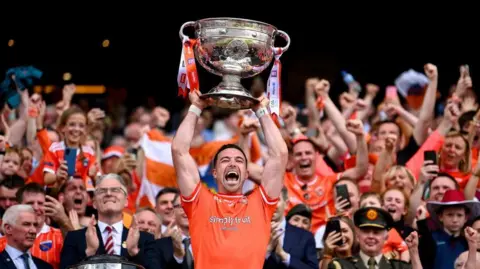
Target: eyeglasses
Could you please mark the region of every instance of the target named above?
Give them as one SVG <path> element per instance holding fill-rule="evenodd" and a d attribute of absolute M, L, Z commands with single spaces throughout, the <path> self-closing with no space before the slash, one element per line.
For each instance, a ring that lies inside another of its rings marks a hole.
<path fill-rule="evenodd" d="M 110 188 L 97 188 L 95 191 L 96 194 L 99 195 L 104 195 L 108 193 L 108 191 L 113 194 L 118 194 L 122 193 L 126 195 L 126 191 L 123 188 L 119 187 L 112 187 Z"/>

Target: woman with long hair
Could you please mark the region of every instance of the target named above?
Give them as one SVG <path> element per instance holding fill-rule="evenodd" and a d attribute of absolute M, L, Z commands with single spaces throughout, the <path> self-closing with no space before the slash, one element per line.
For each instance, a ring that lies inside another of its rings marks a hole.
<path fill-rule="evenodd" d="M 323 253 L 323 257 L 320 262 L 320 268 L 324 269 L 328 268 L 328 265 L 333 258 L 347 258 L 357 254 L 359 247 L 356 238 L 354 225 L 352 220 L 345 216 L 337 216 L 329 219 L 329 221 L 338 220 L 340 224 L 340 228 L 341 232 L 340 234 L 334 231 L 333 231 L 328 234 L 324 234 L 323 239 L 324 250 Z M 341 240 L 342 244 L 337 246 L 337 243 Z"/>

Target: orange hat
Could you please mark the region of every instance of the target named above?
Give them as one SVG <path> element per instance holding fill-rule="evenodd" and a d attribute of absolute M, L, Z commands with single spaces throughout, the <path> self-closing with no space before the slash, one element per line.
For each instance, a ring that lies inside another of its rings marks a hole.
<path fill-rule="evenodd" d="M 106 148 L 103 153 L 102 156 L 102 160 L 104 160 L 113 157 L 122 157 L 125 152 L 125 150 L 123 147 L 117 146 L 111 146 L 107 148 Z"/>
<path fill-rule="evenodd" d="M 344 165 L 345 169 L 349 169 L 354 167 L 356 164 L 356 156 L 354 155 L 345 161 Z M 369 163 L 375 165 L 378 160 L 378 156 L 375 154 L 370 154 L 368 155 L 369 161 Z"/>
<path fill-rule="evenodd" d="M 308 137 L 303 134 L 299 134 L 297 138 L 291 140 L 292 144 L 295 144 L 301 141 L 311 141 Z"/>

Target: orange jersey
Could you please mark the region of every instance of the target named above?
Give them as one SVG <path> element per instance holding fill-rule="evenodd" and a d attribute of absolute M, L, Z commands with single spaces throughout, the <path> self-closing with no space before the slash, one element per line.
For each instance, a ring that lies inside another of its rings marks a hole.
<path fill-rule="evenodd" d="M 58 269 L 60 264 L 60 255 L 63 245 L 63 237 L 62 232 L 58 229 L 49 226 L 44 224 L 41 231 L 37 236 L 35 240 L 33 245 L 30 250 L 33 256 L 42 260 L 52 265 L 54 269 Z M 0 237 L 0 252 L 4 250 L 6 246 L 7 242 L 6 237 Z"/>
<path fill-rule="evenodd" d="M 52 143 L 48 151 L 43 159 L 44 163 L 44 172 L 49 173 L 55 173 L 60 165 L 60 161 L 65 159 L 64 158 L 66 146 L 62 140 L 61 142 Z M 85 180 L 86 184 L 89 179 L 88 174 L 90 167 L 96 165 L 96 160 L 95 153 L 91 147 L 87 146 L 82 146 L 83 154 L 83 161 L 80 155 L 80 151 L 77 151 L 77 157 L 76 162 L 75 175 L 80 177 Z"/>
<path fill-rule="evenodd" d="M 312 211 L 312 224 L 311 231 L 314 235 L 318 228 L 325 224 L 327 218 L 335 213 L 333 189 L 333 185 L 339 177 L 340 174 L 335 174 L 325 177 L 316 175 L 315 179 L 306 184 L 299 180 L 296 175 L 288 171 L 285 175 L 285 179 L 284 183 L 288 192 L 288 200 L 285 214 L 287 214 L 289 210 L 296 205 L 302 203 L 308 206 Z"/>
<path fill-rule="evenodd" d="M 270 238 L 271 220 L 277 206 L 278 199 L 269 198 L 262 186 L 256 188 L 248 195 L 225 195 L 212 193 L 202 183 L 198 183 L 192 194 L 188 197 L 181 196 L 181 202 L 189 221 L 192 249 L 196 268 L 220 269 L 253 268 L 262 268 L 265 260 L 266 249 Z"/>

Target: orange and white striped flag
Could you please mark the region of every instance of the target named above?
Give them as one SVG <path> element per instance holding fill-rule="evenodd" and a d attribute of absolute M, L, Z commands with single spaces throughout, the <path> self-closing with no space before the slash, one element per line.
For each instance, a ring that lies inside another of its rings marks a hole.
<path fill-rule="evenodd" d="M 140 144 L 144 152 L 145 157 L 143 170 L 139 193 L 137 199 L 137 205 L 140 207 L 155 206 L 155 197 L 160 190 L 166 187 L 177 187 L 176 174 L 173 165 L 171 150 L 171 138 L 164 135 L 157 129 L 153 129 L 145 133 Z"/>

